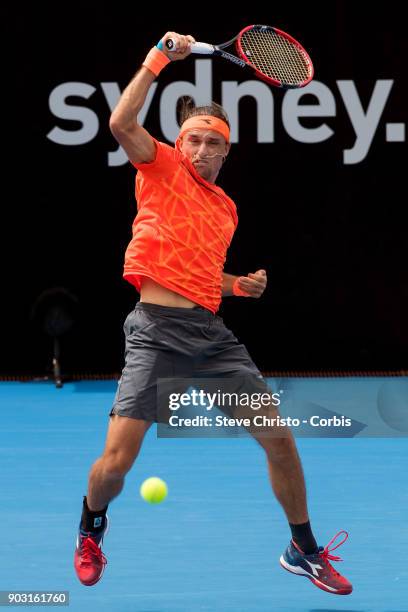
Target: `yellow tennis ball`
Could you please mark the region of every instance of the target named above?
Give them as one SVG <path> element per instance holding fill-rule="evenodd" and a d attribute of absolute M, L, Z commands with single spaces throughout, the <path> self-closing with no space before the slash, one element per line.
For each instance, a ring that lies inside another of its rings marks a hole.
<path fill-rule="evenodd" d="M 168 490 L 166 483 L 161 479 L 157 477 L 150 477 L 143 482 L 140 488 L 140 493 L 143 499 L 147 502 L 153 504 L 161 503 L 167 496 Z"/>

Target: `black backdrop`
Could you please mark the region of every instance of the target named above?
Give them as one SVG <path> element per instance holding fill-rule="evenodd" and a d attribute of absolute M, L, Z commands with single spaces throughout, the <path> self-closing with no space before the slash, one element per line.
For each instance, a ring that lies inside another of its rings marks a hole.
<path fill-rule="evenodd" d="M 30 323 L 30 308 L 40 293 L 51 287 L 65 287 L 79 298 L 79 321 L 63 342 L 63 369 L 72 373 L 118 373 L 122 364 L 122 323 L 138 295 L 122 278 L 122 263 L 135 212 L 133 168 L 128 164 L 109 168 L 106 155 L 117 147 L 108 130 L 109 109 L 99 83 L 116 81 L 123 90 L 148 50 L 168 29 L 193 34 L 198 41 L 221 42 L 249 23 L 266 23 L 283 28 L 302 41 L 314 60 L 317 80 L 326 85 L 336 98 L 336 117 L 300 119 L 303 126 L 312 128 L 326 122 L 335 133 L 323 143 L 309 144 L 297 142 L 286 133 L 281 120 L 282 91 L 275 90 L 275 142 L 259 144 L 256 138 L 256 104 L 249 96 L 239 103 L 239 138 L 220 177 L 220 184 L 237 202 L 240 220 L 225 270 L 240 275 L 264 267 L 270 276 L 267 292 L 260 301 L 226 298 L 219 313 L 246 345 L 261 369 L 399 369 L 408 367 L 408 335 L 407 226 L 405 186 L 406 143 L 385 141 L 385 124 L 406 122 L 407 101 L 405 28 L 399 3 L 376 6 L 339 0 L 327 3 L 285 3 L 267 8 L 263 3 L 251 3 L 252 9 L 232 14 L 232 4 L 183 3 L 147 4 L 123 2 L 55 5 L 47 2 L 9 7 L 6 25 L 10 39 L 11 78 L 7 80 L 6 111 L 3 120 L 3 147 L 11 164 L 4 178 L 3 221 L 3 275 L 0 373 L 7 375 L 41 374 L 50 358 L 50 341 Z M 343 164 L 343 150 L 352 146 L 355 134 L 336 85 L 338 79 L 354 81 L 365 110 L 377 79 L 393 79 L 394 83 L 368 153 L 360 163 Z M 93 140 L 80 146 L 62 146 L 46 138 L 51 129 L 78 130 L 81 124 L 54 117 L 49 107 L 50 93 L 64 82 L 84 82 L 96 88 L 90 99 L 72 99 L 70 103 L 91 108 L 100 120 L 99 131 Z M 158 117 L 160 91 L 175 80 L 194 81 L 194 58 L 170 65 L 162 74 L 144 126 L 163 140 Z M 219 101 L 221 80 L 244 80 L 239 68 L 220 60 L 213 63 L 213 98 Z M 305 96 L 304 103 L 315 104 L 313 96 Z"/>

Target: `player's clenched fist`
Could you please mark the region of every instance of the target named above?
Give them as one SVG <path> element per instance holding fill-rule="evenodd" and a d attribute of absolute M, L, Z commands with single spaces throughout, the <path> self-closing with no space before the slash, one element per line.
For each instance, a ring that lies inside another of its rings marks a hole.
<path fill-rule="evenodd" d="M 183 35 L 173 32 L 167 32 L 163 37 L 160 42 L 161 42 L 160 47 L 163 53 L 172 61 L 180 60 L 184 59 L 190 55 L 191 51 L 191 44 L 196 42 L 194 38 L 190 35 Z M 174 43 L 174 47 L 171 51 L 167 48 L 166 43 L 170 38 Z"/>

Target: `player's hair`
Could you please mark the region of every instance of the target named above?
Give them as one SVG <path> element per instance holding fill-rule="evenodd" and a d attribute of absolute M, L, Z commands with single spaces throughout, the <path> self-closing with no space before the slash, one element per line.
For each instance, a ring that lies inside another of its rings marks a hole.
<path fill-rule="evenodd" d="M 222 120 L 230 127 L 228 116 L 222 106 L 213 101 L 212 101 L 211 105 L 205 106 L 196 106 L 193 98 L 189 96 L 182 96 L 178 102 L 178 106 L 179 124 L 182 125 L 185 121 L 191 117 L 202 115 L 209 115 L 214 116 Z"/>

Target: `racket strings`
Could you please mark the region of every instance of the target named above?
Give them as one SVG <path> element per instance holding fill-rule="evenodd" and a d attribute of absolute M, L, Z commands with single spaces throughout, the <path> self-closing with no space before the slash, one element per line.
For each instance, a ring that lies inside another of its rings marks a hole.
<path fill-rule="evenodd" d="M 284 84 L 300 84 L 306 80 L 310 75 L 310 67 L 307 59 L 302 50 L 283 36 L 271 29 L 264 31 L 252 30 L 247 31 L 242 35 L 241 44 L 243 50 L 249 61 L 253 65 L 261 72 L 272 79 L 280 81 Z"/>

